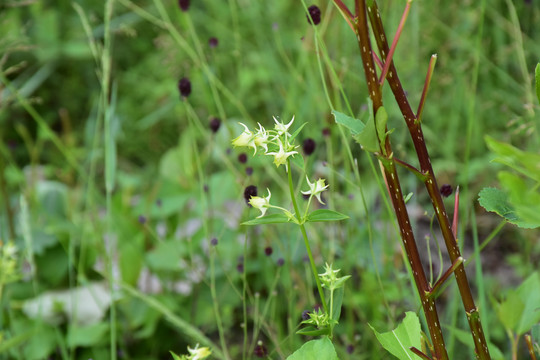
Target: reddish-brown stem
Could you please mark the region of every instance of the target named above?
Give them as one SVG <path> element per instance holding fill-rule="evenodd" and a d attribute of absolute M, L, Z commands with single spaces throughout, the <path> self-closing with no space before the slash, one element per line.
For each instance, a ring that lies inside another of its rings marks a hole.
<path fill-rule="evenodd" d="M 457 232 L 459 217 L 459 186 L 457 186 L 456 189 L 454 205 L 454 210 L 452 227 L 452 231 L 457 242 Z"/>
<path fill-rule="evenodd" d="M 400 185 L 389 137 L 387 136 L 384 144 L 380 144 L 381 154 L 386 154 L 385 158 L 381 161 L 383 165 L 383 172 L 387 185 L 391 200 L 397 219 L 403 244 L 409 261 L 425 315 L 434 348 L 434 358 L 440 360 L 448 358 L 434 300 L 427 296 L 430 290 L 420 258 L 403 195 Z M 370 97 L 372 101 L 374 115 L 383 106 L 381 90 L 377 77 L 367 25 L 367 14 L 365 0 L 356 0 L 356 10 L 355 29 Z"/>
<path fill-rule="evenodd" d="M 431 200 L 450 258 L 453 263 L 461 256 L 437 183 L 431 164 L 420 122 L 416 121 L 416 116 L 412 110 L 395 69 L 393 62 L 389 64 L 388 82 L 408 127 L 420 165 L 420 171 L 427 176 L 425 185 Z M 475 345 L 476 355 L 481 360 L 491 359 L 482 327 L 478 310 L 474 302 L 463 264 L 460 264 L 454 272 Z M 368 9 L 372 26 L 381 56 L 386 57 L 389 51 L 388 45 L 376 2 L 372 0 Z"/>
<path fill-rule="evenodd" d="M 393 40 L 392 45 L 385 60 L 384 67 L 379 80 L 379 84 L 382 86 L 384 83 L 384 79 L 385 79 L 389 69 L 389 65 L 392 63 L 393 55 L 397 46 L 398 41 L 401 34 L 407 18 L 410 10 L 412 0 L 408 0 L 399 25 Z"/>
<path fill-rule="evenodd" d="M 415 347 L 411 347 L 410 350 L 417 355 L 423 359 L 428 360 L 433 360 L 430 358 L 420 350 Z"/>
<path fill-rule="evenodd" d="M 536 357 L 534 348 L 531 337 L 529 334 L 525 334 L 525 339 L 531 360 L 535 360 L 537 359 Z"/>
<path fill-rule="evenodd" d="M 449 269 L 447 269 L 443 275 L 441 277 L 434 285 L 430 292 L 429 296 L 431 296 L 436 297 L 436 295 L 439 289 L 442 285 L 456 269 L 458 266 L 462 264 L 464 260 L 463 257 L 459 257 L 452 265 Z"/>
<path fill-rule="evenodd" d="M 433 54 L 431 57 L 429 64 L 428 71 L 426 75 L 426 79 L 424 85 L 424 86 L 419 104 L 416 114 L 416 120 L 417 122 L 421 122 L 421 118 L 427 94 L 433 73 L 435 65 L 437 59 L 437 55 Z"/>

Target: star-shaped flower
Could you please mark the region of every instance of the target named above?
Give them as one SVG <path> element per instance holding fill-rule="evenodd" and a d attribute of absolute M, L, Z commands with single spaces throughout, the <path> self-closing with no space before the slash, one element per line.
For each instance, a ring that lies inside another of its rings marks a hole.
<path fill-rule="evenodd" d="M 264 216 L 270 204 L 271 193 L 269 189 L 267 189 L 268 193 L 268 196 L 266 197 L 252 196 L 249 201 L 248 203 L 253 207 L 261 211 L 261 215 L 256 218 L 259 218 L 263 216 Z"/>
<path fill-rule="evenodd" d="M 250 146 L 254 148 L 256 154 L 256 149 L 257 149 L 256 145 L 254 141 L 255 136 L 254 135 L 245 124 L 241 123 L 238 124 L 242 125 L 245 129 L 244 132 L 232 141 L 233 146 L 236 147 Z"/>
<path fill-rule="evenodd" d="M 329 187 L 329 185 L 325 185 L 325 179 L 323 179 L 319 178 L 316 182 L 312 183 L 310 183 L 309 179 L 306 177 L 307 182 L 310 188 L 310 190 L 306 191 L 302 191 L 302 194 L 306 195 L 315 196 L 321 204 L 325 204 L 324 203 L 321 199 L 320 194 L 324 191 Z"/>
<path fill-rule="evenodd" d="M 266 155 L 273 155 L 274 157 L 274 164 L 278 167 L 283 164 L 285 164 L 286 166 L 287 159 L 289 156 L 299 153 L 296 151 L 286 151 L 285 152 L 283 142 L 278 139 L 279 146 L 279 150 L 276 152 L 267 152 Z"/>
<path fill-rule="evenodd" d="M 253 141 L 256 146 L 262 147 L 267 153 L 268 149 L 267 144 L 269 140 L 269 135 L 264 127 L 259 123 L 259 128 L 257 132 L 254 137 Z"/>
<path fill-rule="evenodd" d="M 288 124 L 286 124 L 279 122 L 274 116 L 273 118 L 276 123 L 275 128 L 278 134 L 278 136 L 280 136 L 285 133 L 290 136 L 290 135 L 288 132 L 289 127 L 291 126 L 294 121 L 294 115 L 292 119 Z"/>
<path fill-rule="evenodd" d="M 190 354 L 189 359 L 192 360 L 201 360 L 206 358 L 211 355 L 211 350 L 207 347 L 201 347 L 200 349 L 198 343 L 194 349 L 191 349 L 188 345 L 188 351 Z"/>

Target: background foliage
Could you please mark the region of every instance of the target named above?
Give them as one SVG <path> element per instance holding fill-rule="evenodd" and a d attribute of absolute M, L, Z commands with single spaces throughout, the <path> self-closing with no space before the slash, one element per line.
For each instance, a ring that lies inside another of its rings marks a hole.
<path fill-rule="evenodd" d="M 238 224 L 258 215 L 244 204 L 243 192 L 246 185 L 255 185 L 261 195 L 268 186 L 277 202 L 286 199 L 286 182 L 271 164 L 247 154 L 247 164 L 240 161 L 229 142 L 242 130 L 237 123 L 273 125 L 272 116 L 308 123 L 298 139 L 314 138 L 316 151 L 306 158 L 306 167 L 313 176 L 325 177 L 331 186 L 326 199 L 331 208 L 348 215 L 350 220 L 335 225 L 313 224 L 309 229 L 319 265 L 331 261 L 353 278 L 346 285 L 341 324 L 335 329 L 340 359 L 375 359 L 392 357 L 383 353 L 367 323 L 379 331 L 395 328 L 405 312 L 418 309 L 389 208 L 372 162 L 334 123 L 329 100 L 338 111 L 350 108 L 360 117 L 365 110 L 366 95 L 355 38 L 330 2 L 318 2 L 324 19 L 317 28 L 323 42 L 316 44 L 314 30 L 306 20 L 302 1 L 197 1 L 184 13 L 175 2 L 117 0 L 110 24 L 113 45 L 107 50 L 104 3 L 92 1 L 5 1 L 0 3 L 0 71 L 0 152 L 2 208 L 0 212 L 1 270 L 0 358 L 31 359 L 130 359 L 169 358 L 169 349 L 182 354 L 187 346 L 207 339 L 218 345 L 220 325 L 232 358 L 240 358 L 246 340 L 252 350 L 261 339 L 273 359 L 285 358 L 304 341 L 295 332 L 303 311 L 315 307 L 314 288 L 299 235 L 291 225 L 246 228 Z M 500 185 L 496 175 L 504 165 L 492 162 L 498 152 L 487 147 L 484 135 L 538 155 L 538 111 L 532 75 L 540 53 L 540 34 L 533 28 L 540 18 L 540 10 L 533 1 L 507 1 L 415 2 L 394 58 L 413 105 L 419 100 L 430 55 L 438 52 L 438 61 L 423 117 L 424 130 L 439 182 L 460 186 L 460 239 L 491 343 L 508 359 L 514 347 L 526 351 L 508 339 L 507 330 L 520 336 L 539 320 L 526 292 L 537 286 L 540 246 L 538 230 L 524 231 L 477 206 L 480 188 Z M 450 265 L 436 253 L 437 234 L 429 231 L 433 215 L 429 201 L 412 175 L 402 182 L 419 232 L 416 237 L 432 241 L 422 250 L 435 279 L 440 268 Z M 461 346 L 466 321 L 453 283 L 439 301 L 451 358 L 470 358 L 472 349 Z M 396 128 L 392 138 L 399 158 L 409 158 L 412 149 L 398 111 L 389 107 L 389 127 Z M 397 27 L 404 3 L 391 0 L 380 3 L 389 34 Z M 103 100 L 103 63 L 111 63 L 110 96 Z M 183 76 L 191 79 L 192 93 L 182 100 L 176 85 Z M 105 175 L 114 176 L 115 188 L 107 197 Z M 208 125 L 217 116 L 222 125 L 215 134 Z M 360 179 L 355 176 L 351 156 L 358 161 Z M 111 276 L 118 280 L 118 288 L 109 286 Z M 503 315 L 513 308 L 517 312 L 509 319 Z M 208 43 L 213 36 L 219 41 L 215 48 Z M 221 315 L 221 324 L 215 321 L 215 308 Z M 105 157 L 116 160 L 107 169 Z M 13 240 L 16 251 L 6 246 Z M 241 326 L 246 315 L 247 329 Z"/>

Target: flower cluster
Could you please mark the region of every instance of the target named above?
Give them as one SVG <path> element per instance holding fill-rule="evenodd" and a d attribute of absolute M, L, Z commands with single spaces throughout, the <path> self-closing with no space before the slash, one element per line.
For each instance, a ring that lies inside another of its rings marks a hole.
<path fill-rule="evenodd" d="M 337 275 L 340 271 L 340 269 L 333 270 L 332 264 L 325 264 L 325 273 L 319 275 L 321 282 L 323 287 L 327 288 L 331 291 L 333 291 L 344 286 L 345 281 L 352 276 L 348 275 L 341 277 L 337 277 Z"/>
<path fill-rule="evenodd" d="M 197 344 L 193 349 L 188 346 L 188 349 L 189 355 L 183 355 L 179 356 L 172 352 L 171 353 L 171 354 L 175 360 L 201 360 L 206 358 L 211 355 L 211 350 L 207 347 L 203 347 L 199 348 L 199 344 Z"/>
<path fill-rule="evenodd" d="M 294 116 L 288 124 L 280 123 L 274 116 L 274 120 L 276 124 L 273 130 L 267 130 L 259 123 L 259 128 L 253 133 L 244 123 L 239 123 L 244 127 L 244 131 L 236 138 L 232 142 L 233 146 L 238 147 L 252 147 L 255 155 L 260 147 L 266 155 L 274 156 L 274 164 L 278 167 L 281 165 L 285 165 L 288 172 L 287 163 L 288 157 L 298 154 L 294 145 L 290 143 L 290 138 L 291 136 L 288 131 L 294 120 Z M 275 151 L 269 151 L 269 146 L 274 148 Z"/>
<path fill-rule="evenodd" d="M 294 116 L 288 124 L 280 122 L 274 117 L 275 124 L 273 129 L 267 130 L 259 122 L 257 131 L 252 131 L 244 123 L 239 124 L 245 129 L 241 134 L 232 141 L 233 146 L 238 147 L 248 147 L 254 150 L 253 155 L 257 154 L 258 149 L 264 151 L 264 155 L 274 156 L 274 164 L 278 167 L 284 164 L 287 170 L 288 158 L 298 153 L 293 141 L 295 135 L 290 135 L 289 130 L 294 121 Z M 288 218 L 288 220 L 298 223 L 304 223 L 311 200 L 314 196 L 322 205 L 321 193 L 327 189 L 329 185 L 325 184 L 325 180 L 320 178 L 312 184 L 306 176 L 309 189 L 301 193 L 305 195 L 309 195 L 309 200 L 304 217 L 304 219 L 297 218 L 291 212 L 286 209 L 276 206 L 270 204 L 271 192 L 267 188 L 268 194 L 266 197 L 258 196 L 254 186 L 247 186 L 244 196 L 249 205 L 262 212 L 257 218 L 261 218 L 265 215 L 268 208 L 273 208 L 281 210 Z"/>

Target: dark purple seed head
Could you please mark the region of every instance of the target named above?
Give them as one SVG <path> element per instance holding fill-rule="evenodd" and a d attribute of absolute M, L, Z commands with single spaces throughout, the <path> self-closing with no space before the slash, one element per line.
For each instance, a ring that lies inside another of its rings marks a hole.
<path fill-rule="evenodd" d="M 346 347 L 346 351 L 348 354 L 352 354 L 354 351 L 354 345 L 350 344 Z"/>
<path fill-rule="evenodd" d="M 185 12 L 186 11 L 188 10 L 190 4 L 190 0 L 179 0 L 179 6 L 181 10 Z"/>
<path fill-rule="evenodd" d="M 331 132 L 329 128 L 323 128 L 322 131 L 322 135 L 326 137 L 330 136 Z"/>
<path fill-rule="evenodd" d="M 272 255 L 273 251 L 273 248 L 270 246 L 269 246 L 265 248 L 264 251 L 266 256 L 268 256 Z"/>
<path fill-rule="evenodd" d="M 304 320 L 304 321 L 309 319 L 310 318 L 309 313 L 310 315 L 310 311 L 308 310 L 304 310 L 302 313 L 302 320 Z"/>
<path fill-rule="evenodd" d="M 212 238 L 211 240 L 211 244 L 212 246 L 216 246 L 218 243 L 218 239 L 216 238 Z"/>
<path fill-rule="evenodd" d="M 215 133 L 218 131 L 221 125 L 221 120 L 218 118 L 215 117 L 210 120 L 209 126 L 212 132 Z"/>
<path fill-rule="evenodd" d="M 139 223 L 141 224 L 145 224 L 147 220 L 145 216 L 143 215 L 139 215 L 138 220 Z"/>
<path fill-rule="evenodd" d="M 244 264 L 242 263 L 238 263 L 236 267 L 236 268 L 239 273 L 243 273 L 244 271 Z"/>
<path fill-rule="evenodd" d="M 251 176 L 253 173 L 253 168 L 251 167 L 246 167 L 246 171 L 245 169 L 246 175 Z"/>
<path fill-rule="evenodd" d="M 208 42 L 210 48 L 216 48 L 218 46 L 219 42 L 217 38 L 215 37 L 211 37 Z"/>
<path fill-rule="evenodd" d="M 185 77 L 181 79 L 178 84 L 178 89 L 182 97 L 186 97 L 190 95 L 192 89 L 191 88 L 191 84 L 190 80 L 186 77 Z"/>
<path fill-rule="evenodd" d="M 453 191 L 453 189 L 451 185 L 449 184 L 445 184 L 441 186 L 440 191 L 440 192 L 443 197 L 447 197 L 451 195 Z"/>
<path fill-rule="evenodd" d="M 277 261 L 277 266 L 281 267 L 282 266 L 283 266 L 285 262 L 283 258 L 279 258 Z"/>
<path fill-rule="evenodd" d="M 247 204 L 251 207 L 251 205 L 249 205 L 249 200 L 250 200 L 252 196 L 257 196 L 257 187 L 253 185 L 250 185 L 246 187 L 244 191 L 244 198 Z"/>
<path fill-rule="evenodd" d="M 312 24 L 317 25 L 320 23 L 321 17 L 321 12 L 318 6 L 314 5 L 311 5 L 308 9 L 309 16 L 308 14 L 307 18 L 309 23 Z"/>
<path fill-rule="evenodd" d="M 259 341 L 257 345 L 254 350 L 254 355 L 259 358 L 262 358 L 268 356 L 268 352 L 266 347 Z"/>
<path fill-rule="evenodd" d="M 156 205 L 159 207 L 163 206 L 162 205 L 162 200 L 161 199 L 157 199 L 156 201 Z"/>
<path fill-rule="evenodd" d="M 248 158 L 246 153 L 242 153 L 238 155 L 238 161 L 243 164 L 245 164 L 247 162 Z"/>
<path fill-rule="evenodd" d="M 315 151 L 316 145 L 315 141 L 311 138 L 308 138 L 304 140 L 303 145 L 303 149 L 304 153 L 308 156 L 312 154 Z"/>

